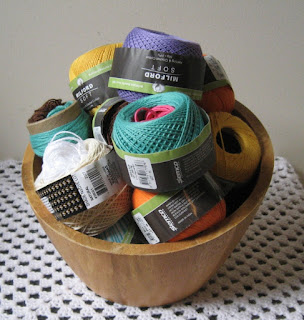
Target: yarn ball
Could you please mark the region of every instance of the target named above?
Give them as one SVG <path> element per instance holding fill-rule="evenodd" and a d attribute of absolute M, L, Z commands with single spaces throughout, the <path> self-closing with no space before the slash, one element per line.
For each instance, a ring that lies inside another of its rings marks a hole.
<path fill-rule="evenodd" d="M 217 204 L 198 220 L 194 222 L 194 223 L 184 230 L 168 241 L 169 242 L 174 242 L 182 240 L 188 238 L 197 234 L 200 232 L 205 230 L 213 226 L 218 223 L 225 218 L 226 214 L 226 203 L 224 199 L 217 203 Z M 132 199 L 132 203 L 133 209 L 135 209 L 147 202 L 155 196 L 157 196 L 157 194 L 150 192 L 142 190 L 136 188 L 133 192 Z"/>
<path fill-rule="evenodd" d="M 226 216 L 226 204 L 225 199 L 223 199 L 198 220 L 191 225 L 179 234 L 173 238 L 168 241 L 170 242 L 174 242 L 182 240 L 190 237 L 210 228 L 218 223 L 223 220 Z"/>
<path fill-rule="evenodd" d="M 111 138 L 113 130 L 114 123 L 118 113 L 123 108 L 129 103 L 126 102 L 122 102 L 113 106 L 106 114 L 104 120 L 104 130 L 103 130 L 105 137 L 106 135 L 106 140 L 108 144 L 113 146 L 112 140 Z"/>
<path fill-rule="evenodd" d="M 74 60 L 70 67 L 69 76 L 70 82 L 72 81 L 84 72 L 92 68 L 97 66 L 102 63 L 113 60 L 115 49 L 121 47 L 123 43 L 115 43 L 101 46 L 91 50 L 83 54 Z M 104 79 L 99 82 L 97 87 L 95 88 L 97 91 L 99 100 L 94 100 L 90 103 L 94 104 L 89 107 L 88 113 L 93 117 L 98 108 L 106 99 L 117 95 L 117 90 L 112 88 L 108 87 L 109 72 L 104 75 Z M 89 99 L 85 101 L 88 103 L 91 100 Z M 91 77 L 94 78 L 95 74 Z M 99 105 L 95 105 L 99 103 Z"/>
<path fill-rule="evenodd" d="M 107 145 L 95 139 L 91 138 L 83 140 L 77 135 L 72 132 L 62 131 L 57 133 L 46 147 L 43 157 L 42 169 L 35 181 L 35 186 L 36 190 L 40 189 L 51 183 L 77 171 L 81 168 L 94 162 L 108 154 L 111 150 Z"/>
<path fill-rule="evenodd" d="M 132 198 L 132 205 L 133 209 L 135 209 L 147 202 L 155 196 L 157 195 L 156 193 L 152 193 L 152 192 L 135 188 L 133 191 Z"/>
<path fill-rule="evenodd" d="M 202 58 L 202 51 L 200 45 L 197 43 L 185 40 L 176 36 L 170 35 L 163 32 L 156 31 L 138 27 L 135 27 L 127 36 L 123 44 L 123 47 L 130 48 L 136 48 L 176 54 L 184 56 L 192 56 Z M 140 98 L 147 96 L 149 94 L 119 89 L 118 93 L 122 98 L 128 102 L 132 102 Z"/>
<path fill-rule="evenodd" d="M 66 102 L 65 104 L 56 106 L 56 107 L 51 110 L 50 111 L 46 116 L 46 118 L 48 118 L 58 113 L 63 111 L 68 108 L 68 107 L 72 105 L 73 102 L 71 101 Z"/>
<path fill-rule="evenodd" d="M 110 152 L 111 148 L 107 145 L 95 139 L 89 139 L 83 140 L 78 136 L 71 132 L 57 132 L 59 138 L 54 140 L 49 143 L 44 154 L 43 159 L 42 171 L 35 180 L 35 186 L 36 190 L 41 188 L 78 171 L 79 169 L 95 162 L 102 158 Z M 125 184 L 119 191 L 104 201 L 92 207 L 60 221 L 65 225 L 90 236 L 95 236 L 112 226 L 131 209 L 131 202 L 132 188 Z M 74 191 L 70 190 L 71 195 Z"/>
<path fill-rule="evenodd" d="M 103 62 L 114 59 L 113 58 L 115 49 L 122 46 L 122 43 L 113 43 L 115 44 L 110 44 L 101 46 L 91 50 L 83 54 L 77 58 L 73 61 L 70 67 L 69 74 L 69 80 L 71 81 L 81 74 L 83 72 Z"/>
<path fill-rule="evenodd" d="M 62 102 L 62 99 L 49 99 L 39 108 L 35 110 L 32 116 L 28 119 L 28 123 L 33 123 L 44 119 L 48 116 L 49 112 L 56 108 L 58 106 L 66 104 Z"/>
<path fill-rule="evenodd" d="M 211 170 L 217 177 L 237 183 L 245 183 L 249 181 L 254 174 L 259 164 L 261 157 L 261 148 L 258 140 L 253 130 L 241 119 L 229 113 L 223 112 L 213 112 L 209 114 L 216 155 L 216 162 L 214 166 Z"/>
<path fill-rule="evenodd" d="M 231 113 L 234 108 L 235 102 L 235 97 L 234 92 L 231 86 L 227 84 L 225 85 L 216 79 L 209 66 L 206 62 L 206 68 L 205 72 L 204 85 L 205 86 L 209 84 L 214 84 L 214 88 L 212 90 L 211 88 L 207 89 L 203 88 L 203 92 L 202 99 L 196 102 L 199 106 L 203 108 L 207 113 L 212 112 L 227 112 Z M 221 68 L 222 66 L 219 61 L 212 56 L 208 56 L 213 60 L 217 61 Z M 203 54 L 204 58 L 209 55 Z"/>
<path fill-rule="evenodd" d="M 221 87 L 208 91 L 204 92 L 203 93 L 202 98 L 200 101 L 196 101 L 197 104 L 204 109 L 207 113 L 214 112 L 227 112 L 231 113 L 234 108 L 235 102 L 235 97 L 233 89 L 228 85 Z"/>
<path fill-rule="evenodd" d="M 54 128 L 50 130 L 35 134 L 30 135 L 30 141 L 32 148 L 34 152 L 37 156 L 42 157 L 46 148 L 49 143 L 57 133 L 62 131 L 67 132 L 72 132 L 76 134 L 82 138 L 82 139 L 86 139 L 92 136 L 91 123 L 91 119 L 89 115 L 85 111 L 81 110 L 79 116 L 72 121 L 60 126 Z M 67 101 L 64 106 L 59 105 L 53 109 L 47 114 L 46 118 L 41 121 L 46 121 L 56 115 L 61 113 L 63 114 L 65 110 L 71 107 L 72 101 Z"/>
<path fill-rule="evenodd" d="M 177 92 L 169 92 L 155 95 L 151 95 L 140 99 L 133 102 L 121 109 L 116 118 L 113 129 L 112 138 L 117 147 L 124 151 L 136 154 L 146 154 L 175 149 L 184 145 L 190 142 L 200 134 L 204 126 L 204 122 L 203 117 L 199 108 L 187 95 Z M 173 111 L 159 118 L 154 119 L 150 121 L 138 122 L 134 122 L 134 114 L 138 109 L 143 107 L 148 108 L 152 108 L 159 105 L 169 105 L 174 107 Z"/>
<path fill-rule="evenodd" d="M 173 107 L 169 105 L 158 105 L 160 106 L 153 107 L 149 109 L 144 107 L 137 109 L 134 115 L 134 121 L 137 122 L 148 121 L 162 117 L 168 114 L 174 110 L 174 107 Z"/>

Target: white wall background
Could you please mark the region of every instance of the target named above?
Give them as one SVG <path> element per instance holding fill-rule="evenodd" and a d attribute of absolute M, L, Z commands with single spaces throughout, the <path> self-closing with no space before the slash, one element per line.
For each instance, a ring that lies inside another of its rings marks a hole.
<path fill-rule="evenodd" d="M 138 26 L 165 32 L 200 43 L 204 52 L 212 54 L 221 61 L 234 87 L 236 98 L 252 110 L 262 122 L 271 136 L 276 155 L 287 158 L 303 179 L 304 164 L 304 0 L 270 0 L 266 1 L 250 0 L 152 0 L 89 0 L 48 1 L 36 0 L 0 0 L 0 38 L 1 42 L 0 77 L 0 160 L 10 158 L 21 159 L 29 139 L 25 124 L 34 111 L 50 98 L 72 99 L 68 84 L 68 71 L 73 60 L 86 51 L 105 44 L 123 41 L 128 33 L 133 27 Z"/>

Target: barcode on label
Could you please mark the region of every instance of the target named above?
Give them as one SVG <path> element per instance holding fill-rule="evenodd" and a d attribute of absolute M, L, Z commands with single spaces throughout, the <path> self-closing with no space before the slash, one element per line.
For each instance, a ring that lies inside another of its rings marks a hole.
<path fill-rule="evenodd" d="M 55 212 L 50 203 L 47 197 L 42 197 L 41 200 L 46 207 L 49 211 L 50 213 L 54 213 Z"/>
<path fill-rule="evenodd" d="M 87 171 L 87 174 L 97 195 L 99 196 L 103 194 L 108 191 L 108 190 L 100 173 L 95 167 L 93 167 Z"/>
<path fill-rule="evenodd" d="M 148 242 L 151 244 L 155 244 L 160 242 L 159 238 L 157 236 L 154 232 L 153 230 L 142 215 L 141 213 L 136 213 L 133 217 L 136 223 L 143 234 Z"/>
<path fill-rule="evenodd" d="M 156 182 L 153 170 L 150 160 L 147 158 L 141 158 L 129 156 L 125 155 L 125 159 L 132 184 L 137 187 L 141 187 L 147 189 L 157 189 Z"/>
<path fill-rule="evenodd" d="M 149 185 L 149 182 L 146 169 L 145 162 L 140 160 L 135 160 L 134 163 L 137 175 L 138 175 L 139 181 L 141 184 L 145 185 Z"/>

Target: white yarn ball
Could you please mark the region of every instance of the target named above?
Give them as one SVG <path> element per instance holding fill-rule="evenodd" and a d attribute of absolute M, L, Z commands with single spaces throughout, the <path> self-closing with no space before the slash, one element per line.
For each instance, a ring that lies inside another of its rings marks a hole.
<path fill-rule="evenodd" d="M 45 186 L 68 175 L 73 173 L 85 166 L 103 157 L 111 151 L 111 147 L 108 145 L 93 138 L 91 138 L 84 140 L 77 135 L 71 132 L 61 131 L 55 135 L 47 146 L 44 153 L 43 158 L 42 170 L 35 181 L 35 186 L 36 190 L 40 189 Z M 67 133 L 71 136 L 55 140 L 61 133 Z"/>

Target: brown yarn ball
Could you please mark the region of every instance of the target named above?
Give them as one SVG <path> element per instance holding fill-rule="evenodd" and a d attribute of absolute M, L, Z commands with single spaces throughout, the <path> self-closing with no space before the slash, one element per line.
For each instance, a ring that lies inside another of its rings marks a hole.
<path fill-rule="evenodd" d="M 112 139 L 111 138 L 114 124 L 116 117 L 120 110 L 128 104 L 128 102 L 123 102 L 114 106 L 113 107 L 112 113 L 110 109 L 109 116 L 108 114 L 106 115 L 104 131 L 106 135 L 108 144 L 113 145 Z"/>
<path fill-rule="evenodd" d="M 36 109 L 31 117 L 29 118 L 28 123 L 32 123 L 40 121 L 46 118 L 49 112 L 56 108 L 57 106 L 66 104 L 64 103 L 66 102 L 62 102 L 62 99 L 49 99 L 38 109 Z"/>

